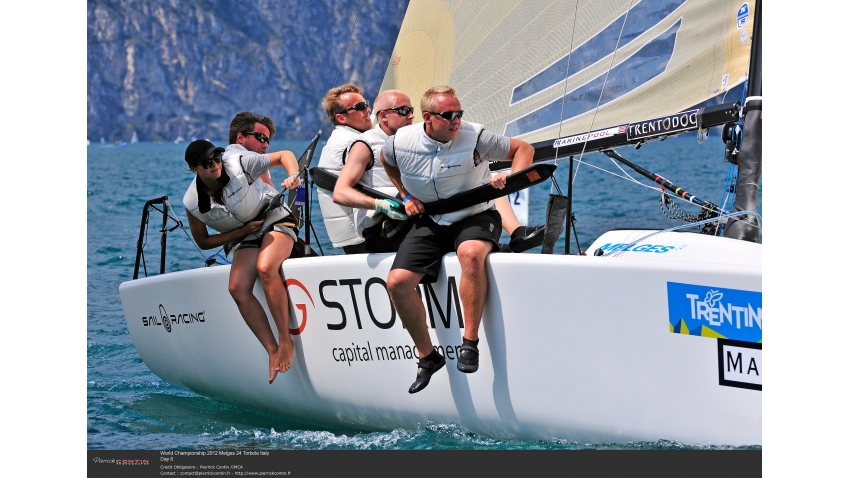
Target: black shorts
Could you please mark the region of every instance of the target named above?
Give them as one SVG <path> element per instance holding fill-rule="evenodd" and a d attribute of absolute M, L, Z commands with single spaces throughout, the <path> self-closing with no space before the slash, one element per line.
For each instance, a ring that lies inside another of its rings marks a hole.
<path fill-rule="evenodd" d="M 482 240 L 491 242 L 493 251 L 498 250 L 498 241 L 502 232 L 501 217 L 497 210 L 491 209 L 467 218 L 459 222 L 446 226 L 440 226 L 433 222 L 428 215 L 415 218 L 410 231 L 400 245 L 391 269 L 402 269 L 426 274 L 420 282 L 425 283 L 432 283 L 436 281 L 441 269 L 443 255 L 452 252 L 456 252 L 458 247 L 462 242 L 470 240 Z"/>
<path fill-rule="evenodd" d="M 363 235 L 365 241 L 355 245 L 344 246 L 343 249 L 346 254 L 377 253 L 390 253 L 398 251 L 399 247 L 407 233 L 411 228 L 414 221 L 411 219 L 400 221 L 387 218 L 381 222 L 363 231 Z"/>

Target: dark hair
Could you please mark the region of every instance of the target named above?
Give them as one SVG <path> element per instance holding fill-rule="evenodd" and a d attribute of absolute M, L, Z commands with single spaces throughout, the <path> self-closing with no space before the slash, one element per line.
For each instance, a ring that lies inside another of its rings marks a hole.
<path fill-rule="evenodd" d="M 330 89 L 326 94 L 322 102 L 322 106 L 332 124 L 336 125 L 340 124 L 336 120 L 335 116 L 344 110 L 344 107 L 339 99 L 342 94 L 349 93 L 356 93 L 362 95 L 362 89 L 354 84 L 346 84 Z"/>
<path fill-rule="evenodd" d="M 269 129 L 269 139 L 273 138 L 276 132 L 276 129 L 273 122 L 269 117 L 257 114 L 247 111 L 243 111 L 236 115 L 231 122 L 229 130 L 229 144 L 236 144 L 237 133 L 252 132 L 256 123 L 261 123 Z"/>

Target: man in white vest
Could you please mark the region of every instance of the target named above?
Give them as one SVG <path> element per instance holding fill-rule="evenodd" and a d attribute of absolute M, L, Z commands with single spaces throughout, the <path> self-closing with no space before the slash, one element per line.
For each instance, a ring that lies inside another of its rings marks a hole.
<path fill-rule="evenodd" d="M 372 253 L 395 252 L 411 224 L 400 205 L 401 201 L 394 202 L 384 199 L 375 199 L 356 190 L 355 186 L 359 184 L 395 197 L 398 192 L 384 170 L 379 158 L 380 150 L 386 139 L 400 128 L 412 124 L 414 110 L 407 95 L 397 90 L 388 90 L 380 93 L 374 101 L 376 125 L 371 129 L 359 135 L 349 147 L 332 196 L 333 202 L 350 213 L 348 222 L 349 230 L 356 230 L 362 242 L 343 247 L 346 253 Z M 326 219 L 328 230 L 332 227 Z"/>
<path fill-rule="evenodd" d="M 347 84 L 330 89 L 323 100 L 322 105 L 329 119 L 335 127 L 322 151 L 318 166 L 339 175 L 348 161 L 349 148 L 362 134 L 372 129 L 371 111 L 369 104 L 362 96 L 362 89 L 352 84 Z M 340 247 L 347 253 L 374 252 L 365 250 L 364 230 L 374 225 L 373 218 L 378 207 L 385 208 L 381 212 L 392 214 L 401 219 L 405 217 L 399 205 L 394 212 L 389 211 L 392 206 L 385 200 L 379 203 L 372 199 L 366 210 L 351 206 L 335 204 L 333 198 L 334 192 L 317 187 L 320 207 L 329 238 L 334 247 Z M 379 178 L 379 186 L 393 188 L 389 180 L 381 182 Z M 355 183 L 363 179 L 365 168 Z M 371 173 L 365 180 L 370 183 L 372 177 Z M 376 184 L 365 184 L 371 188 Z"/>
<path fill-rule="evenodd" d="M 507 173 L 491 175 L 488 161 L 512 161 L 512 173 L 532 165 L 534 148 L 526 142 L 488 132 L 479 124 L 462 121 L 463 110 L 453 87 L 439 86 L 427 90 L 420 101 L 424 123 L 401 128 L 383 144 L 381 155 L 385 170 L 403 198 L 405 212 L 414 222 L 397 253 L 387 280 L 390 296 L 402 322 L 410 334 L 419 354 L 419 361 L 416 379 L 409 389 L 409 393 L 417 393 L 426 387 L 432 375 L 445 365 L 445 359 L 433 346 L 427 329 L 424 305 L 415 288 L 421 282 L 435 282 L 439 273 L 443 255 L 455 251 L 461 267 L 460 294 L 465 322 L 463 342 L 456 366 L 461 372 L 472 373 L 478 370 L 478 332 L 488 287 L 485 263 L 488 254 L 497 250 L 501 229 L 501 218 L 492 200 L 454 212 L 430 216 L 424 203 L 447 198 L 487 183 L 498 189 L 505 188 Z"/>

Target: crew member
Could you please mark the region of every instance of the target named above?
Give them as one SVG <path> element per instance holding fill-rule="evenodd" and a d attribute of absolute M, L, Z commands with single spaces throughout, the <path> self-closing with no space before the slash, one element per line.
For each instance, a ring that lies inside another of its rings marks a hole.
<path fill-rule="evenodd" d="M 303 256 L 303 246 L 292 249 L 298 240 L 295 222 L 285 204 L 269 211 L 268 207 L 278 191 L 261 179 L 271 167 L 283 166 L 289 174 L 282 186 L 290 190 L 300 185 L 297 162 L 291 150 L 263 154 L 276 130 L 270 118 L 242 111 L 231 122 L 229 134 L 231 144 L 226 148 L 217 148 L 207 140 L 197 140 L 190 143 L 185 152 L 185 161 L 196 176 L 183 198 L 191 233 L 200 248 L 209 250 L 238 240 L 234 250 L 228 289 L 245 321 L 269 355 L 269 383 L 273 382 L 277 374 L 288 370 L 292 362 L 294 345 L 289 332 L 289 307 L 287 293 L 280 272 L 283 261 L 289 257 Z M 258 275 L 278 332 L 279 342 L 275 338 L 262 306 L 252 291 Z M 207 227 L 214 229 L 218 234 L 209 234 Z"/>
<path fill-rule="evenodd" d="M 343 85 L 329 91 L 323 103 L 327 115 L 336 126 L 322 153 L 319 166 L 339 174 L 333 194 L 319 187 L 319 200 L 328 233 L 335 247 L 342 247 L 346 254 L 396 252 L 411 224 L 397 201 L 372 198 L 356 190 L 355 186 L 359 184 L 396 197 L 398 192 L 384 171 L 379 156 L 384 141 L 402 127 L 412 124 L 414 110 L 408 96 L 399 90 L 388 90 L 380 93 L 375 100 L 377 125 L 352 138 L 354 131 L 367 126 L 365 115 L 350 108 L 369 103 L 362 98 L 362 90 L 354 85 Z M 511 237 L 510 245 L 499 245 L 503 252 L 521 252 L 542 244 L 544 226 L 529 227 L 521 226 L 506 198 L 502 197 L 495 201 L 502 218 L 502 225 Z M 342 147 L 346 140 L 351 142 L 347 148 Z"/>
<path fill-rule="evenodd" d="M 374 127 L 356 137 L 345 156 L 345 163 L 340 172 L 332 197 L 334 203 L 340 206 L 340 209 L 350 213 L 347 225 L 357 230 L 362 242 L 343 247 L 346 253 L 369 253 L 396 252 L 411 223 L 401 207 L 401 200 L 395 201 L 372 198 L 356 190 L 355 186 L 359 184 L 379 191 L 391 196 L 396 196 L 398 192 L 384 170 L 383 165 L 379 158 L 380 150 L 386 139 L 400 128 L 412 124 L 414 110 L 407 95 L 397 90 L 388 90 L 380 93 L 374 101 L 377 123 Z M 326 219 L 329 231 L 331 226 Z"/>
<path fill-rule="evenodd" d="M 461 372 L 472 373 L 478 370 L 478 332 L 488 287 L 485 263 L 488 254 L 497 250 L 501 229 L 501 218 L 492 200 L 450 213 L 428 216 L 425 203 L 452 196 L 488 183 L 498 189 L 505 188 L 507 173 L 491 175 L 488 161 L 512 161 L 512 173 L 532 165 L 534 148 L 524 141 L 490 133 L 479 124 L 462 121 L 463 110 L 453 87 L 439 86 L 427 90 L 420 101 L 425 126 L 414 125 L 401 128 L 384 143 L 381 155 L 385 170 L 402 196 L 406 213 L 414 222 L 397 253 L 387 280 L 390 296 L 399 316 L 417 348 L 419 356 L 417 375 L 408 393 L 417 393 L 427 386 L 432 375 L 445 365 L 445 359 L 433 346 L 427 329 L 424 305 L 415 288 L 419 282 L 436 282 L 444 254 L 455 251 L 461 268 L 460 293 L 465 323 L 462 348 L 456 365 Z"/>
<path fill-rule="evenodd" d="M 369 103 L 362 97 L 362 89 L 352 84 L 347 84 L 330 89 L 323 100 L 322 105 L 329 119 L 335 127 L 322 151 L 318 166 L 336 174 L 340 173 L 347 160 L 348 149 L 358 136 L 372 127 Z M 317 187 L 320 207 L 329 238 L 334 247 L 340 247 L 347 253 L 362 252 L 364 239 L 361 233 L 364 227 L 368 227 L 369 220 L 366 213 L 347 206 L 336 205 L 333 200 L 333 192 Z M 374 209 L 374 202 L 368 209 Z"/>

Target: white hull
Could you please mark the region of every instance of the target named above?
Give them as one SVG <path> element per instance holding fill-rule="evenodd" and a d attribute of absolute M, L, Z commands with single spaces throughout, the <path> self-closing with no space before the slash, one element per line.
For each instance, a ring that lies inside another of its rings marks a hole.
<path fill-rule="evenodd" d="M 488 261 L 490 287 L 481 328 L 479 372 L 470 375 L 458 372 L 454 353 L 447 353 L 447 366 L 436 374 L 424 391 L 411 396 L 406 390 L 415 377 L 415 360 L 398 356 L 398 351 L 414 346 L 391 307 L 384 284 L 394 255 L 388 254 L 324 257 L 287 260 L 283 268 L 289 286 L 294 328 L 304 328 L 295 336 L 296 356 L 291 370 L 267 384 L 267 355 L 243 321 L 227 291 L 229 266 L 196 269 L 126 282 L 119 289 L 129 330 L 139 355 L 153 372 L 165 380 L 205 394 L 309 421 L 383 430 L 434 422 L 459 424 L 475 432 L 504 437 L 541 438 L 554 437 L 590 443 L 673 440 L 688 444 L 761 445 L 761 391 L 719 384 L 718 339 L 672 333 L 668 311 L 668 282 L 747 291 L 761 295 L 761 244 L 689 234 L 664 233 L 648 242 L 677 246 L 663 252 L 626 252 L 617 257 L 516 254 L 490 254 Z M 437 327 L 429 329 L 435 345 L 460 347 L 462 333 L 453 296 L 450 326 L 444 327 L 433 300 L 429 300 Z M 445 257 L 442 275 L 432 289 L 444 314 L 450 282 L 460 282 L 460 269 L 454 253 Z M 605 243 L 627 242 L 647 232 L 614 231 L 602 236 L 590 249 L 590 254 Z M 327 327 L 341 324 L 344 312 L 345 327 L 337 331 Z M 265 302 L 258 282 L 254 292 Z"/>

